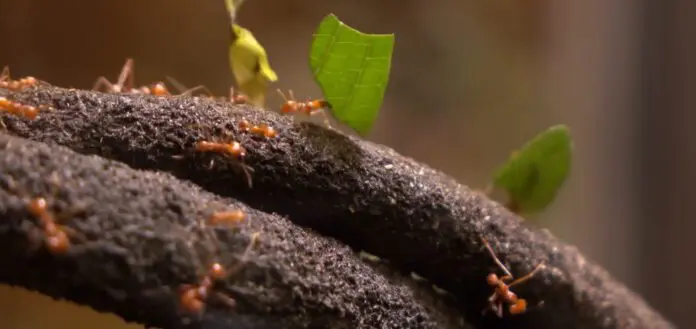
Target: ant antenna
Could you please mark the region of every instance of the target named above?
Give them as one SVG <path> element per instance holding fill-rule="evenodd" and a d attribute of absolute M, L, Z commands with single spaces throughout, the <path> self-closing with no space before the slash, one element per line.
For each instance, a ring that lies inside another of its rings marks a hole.
<path fill-rule="evenodd" d="M 125 90 L 129 90 L 133 88 L 134 82 L 133 83 L 134 78 L 133 59 L 128 57 L 124 65 L 117 81 L 117 85 L 121 86 L 125 86 L 126 81 L 128 81 L 127 89 L 126 87 Z"/>
<path fill-rule="evenodd" d="M 537 265 L 532 271 L 525 275 L 521 277 L 516 279 L 507 286 L 510 287 L 522 283 L 528 280 L 533 276 L 540 270 L 545 267 L 544 261 L 543 261 Z"/>
<path fill-rule="evenodd" d="M 288 95 L 289 93 L 289 98 L 279 89 L 276 90 L 286 102 L 289 100 L 295 101 L 295 98 L 292 90 L 289 90 Z"/>
<path fill-rule="evenodd" d="M 256 244 L 261 233 L 260 232 L 256 232 L 251 235 L 251 239 L 242 256 L 235 266 L 227 270 L 226 276 L 233 276 L 238 272 L 245 266 L 251 252 Z"/>
<path fill-rule="evenodd" d="M 206 87 L 204 85 L 200 85 L 190 88 L 186 87 L 177 80 L 174 78 L 170 76 L 166 76 L 166 78 L 177 90 L 180 94 L 180 95 L 185 96 L 192 95 L 192 93 L 196 91 L 201 90 L 208 94 L 210 96 L 212 96 L 212 92 Z"/>
<path fill-rule="evenodd" d="M 494 251 L 486 239 L 482 236 L 480 238 L 494 260 L 497 265 L 504 271 L 506 275 L 512 278 L 514 277 L 508 269 L 500 260 L 496 255 Z M 532 272 L 532 273 L 536 271 L 536 269 Z M 520 279 L 516 280 L 514 281 L 519 281 Z M 527 277 L 525 280 L 528 279 Z M 528 276 L 523 277 L 524 278 Z"/>

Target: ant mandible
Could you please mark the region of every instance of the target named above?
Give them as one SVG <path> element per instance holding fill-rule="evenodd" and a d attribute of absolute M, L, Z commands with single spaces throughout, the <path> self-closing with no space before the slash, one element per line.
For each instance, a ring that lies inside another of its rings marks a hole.
<path fill-rule="evenodd" d="M 539 264 L 529 273 L 519 278 L 515 279 L 509 270 L 500 260 L 496 255 L 492 248 L 485 238 L 481 237 L 483 243 L 498 266 L 505 272 L 505 276 L 499 277 L 494 273 L 490 273 L 487 277 L 487 283 L 494 288 L 494 293 L 488 298 L 489 306 L 485 311 L 490 310 L 495 312 L 498 317 L 503 317 L 503 304 L 506 303 L 510 305 L 508 310 L 511 315 L 517 315 L 526 312 L 527 308 L 527 302 L 524 298 L 520 298 L 509 289 L 513 286 L 525 282 L 531 278 L 541 269 L 545 267 L 543 261 Z M 510 280 L 514 280 L 511 283 L 505 283 Z"/>

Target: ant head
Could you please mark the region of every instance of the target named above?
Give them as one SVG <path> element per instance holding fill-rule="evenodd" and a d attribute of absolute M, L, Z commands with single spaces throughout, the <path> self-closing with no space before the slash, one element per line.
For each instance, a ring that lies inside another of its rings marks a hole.
<path fill-rule="evenodd" d="M 290 101 L 286 101 L 286 103 L 282 105 L 281 110 L 282 113 L 289 113 L 296 112 L 298 105 L 295 101 L 289 100 Z"/>
<path fill-rule="evenodd" d="M 35 198 L 30 201 L 29 208 L 30 211 L 33 215 L 38 216 L 45 210 L 47 206 L 47 202 L 46 199 L 42 198 Z"/>
<path fill-rule="evenodd" d="M 236 95 L 238 96 L 234 96 L 233 103 L 238 104 L 244 104 L 248 102 L 248 97 L 245 95 Z"/>
<path fill-rule="evenodd" d="M 224 268 L 221 264 L 216 262 L 216 263 L 213 264 L 211 268 L 211 276 L 215 279 L 222 279 L 225 275 L 226 272 Z"/>
<path fill-rule="evenodd" d="M 164 96 L 169 95 L 169 92 L 164 84 L 165 83 L 159 82 L 152 87 L 151 91 L 153 95 L 158 96 Z"/>
<path fill-rule="evenodd" d="M 492 286 L 496 286 L 499 284 L 500 280 L 498 276 L 494 273 L 490 273 L 487 277 L 487 283 Z"/>
<path fill-rule="evenodd" d="M 525 299 L 519 298 L 514 304 L 509 307 L 509 310 L 510 314 L 515 315 L 521 314 L 525 312 L 527 308 L 527 303 Z"/>

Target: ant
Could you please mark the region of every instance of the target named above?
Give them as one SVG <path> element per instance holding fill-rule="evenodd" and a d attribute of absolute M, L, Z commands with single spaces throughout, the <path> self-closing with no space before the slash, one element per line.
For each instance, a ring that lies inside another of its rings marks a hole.
<path fill-rule="evenodd" d="M 35 106 L 27 105 L 16 102 L 11 101 L 4 97 L 0 97 L 0 111 L 5 111 L 11 114 L 24 117 L 31 120 L 35 119 L 37 117 L 39 110 Z"/>
<path fill-rule="evenodd" d="M 154 84 L 153 83 L 152 87 L 143 86 L 137 89 L 133 89 L 132 88 L 131 93 L 139 93 L 152 95 L 157 96 L 170 96 L 171 94 L 163 82 L 158 82 Z"/>
<path fill-rule="evenodd" d="M 30 214 L 38 218 L 42 224 L 45 235 L 45 243 L 49 251 L 54 254 L 64 254 L 69 250 L 71 243 L 67 233 L 75 233 L 69 228 L 56 224 L 56 219 L 54 214 L 48 210 L 48 204 L 45 198 L 34 198 L 29 203 L 27 207 Z"/>
<path fill-rule="evenodd" d="M 93 87 L 93 90 L 98 90 L 102 87 L 105 86 L 109 92 L 117 93 L 128 92 L 132 89 L 133 85 L 133 74 L 132 76 L 133 58 L 127 58 L 125 63 L 123 66 L 118 78 L 117 83 L 114 84 L 109 81 L 106 77 L 102 76 L 97 79 Z"/>
<path fill-rule="evenodd" d="M 216 262 L 212 264 L 207 275 L 203 277 L 200 283 L 197 285 L 186 284 L 181 286 L 180 290 L 179 301 L 182 309 L 188 313 L 201 314 L 205 309 L 207 300 L 210 295 L 215 281 L 219 281 L 235 274 L 242 269 L 247 259 L 250 252 L 257 241 L 260 234 L 258 232 L 251 235 L 251 240 L 244 253 L 240 262 L 230 270 L 226 270 L 221 264 Z M 214 296 L 231 308 L 236 308 L 236 301 L 232 298 L 217 291 Z"/>
<path fill-rule="evenodd" d="M 246 215 L 243 210 L 235 210 L 231 211 L 214 212 L 211 216 L 209 222 L 214 225 L 219 224 L 234 224 L 242 222 L 245 219 Z"/>
<path fill-rule="evenodd" d="M 246 155 L 246 151 L 239 142 L 234 141 L 230 143 L 222 143 L 207 141 L 201 141 L 196 143 L 195 150 L 198 152 L 211 152 L 220 153 L 226 156 L 231 156 L 235 158 L 240 161 L 241 166 L 247 179 L 248 186 L 252 188 L 252 180 L 250 172 L 251 168 L 242 163 L 243 159 Z M 211 167 L 213 162 L 211 160 Z"/>
<path fill-rule="evenodd" d="M 494 287 L 494 293 L 488 298 L 489 306 L 484 312 L 488 310 L 494 311 L 498 317 L 503 317 L 503 303 L 510 304 L 508 310 L 511 315 L 516 315 L 521 314 L 527 311 L 527 302 L 524 298 L 520 298 L 509 289 L 513 286 L 525 282 L 531 278 L 541 269 L 545 267 L 543 261 L 539 264 L 529 273 L 508 283 L 505 282 L 514 279 L 510 271 L 502 263 L 495 253 L 490 245 L 485 238 L 481 237 L 482 242 L 486 247 L 496 263 L 505 273 L 504 277 L 499 277 L 494 273 L 490 273 L 487 277 L 486 281 L 490 286 Z"/>
<path fill-rule="evenodd" d="M 247 96 L 243 94 L 234 92 L 234 87 L 230 87 L 229 98 L 230 102 L 234 104 L 247 104 L 249 100 Z"/>
<path fill-rule="evenodd" d="M 280 94 L 284 101 L 284 103 L 281 107 L 281 113 L 287 114 L 292 113 L 302 113 L 311 116 L 321 112 L 324 116 L 324 121 L 327 126 L 331 126 L 329 124 L 328 117 L 323 109 L 328 108 L 332 108 L 329 102 L 325 100 L 308 100 L 304 102 L 297 101 L 294 96 L 292 90 L 289 90 L 289 98 L 279 89 L 276 91 Z"/>
<path fill-rule="evenodd" d="M 15 91 L 23 90 L 23 89 L 31 87 L 37 84 L 38 80 L 34 77 L 30 76 L 25 77 L 18 80 L 12 80 L 10 77 L 9 67 L 5 66 L 0 74 L 0 88 L 4 88 L 9 89 Z"/>
<path fill-rule="evenodd" d="M 201 152 L 211 152 L 224 153 L 222 154 L 233 156 L 239 159 L 243 159 L 246 154 L 246 150 L 242 147 L 240 143 L 235 141 L 231 143 L 221 143 L 206 141 L 201 141 L 196 144 L 196 151 Z"/>
<path fill-rule="evenodd" d="M 93 90 L 98 90 L 105 86 L 108 92 L 115 93 L 147 94 L 157 96 L 166 96 L 171 95 L 164 83 L 160 82 L 155 83 L 151 87 L 145 86 L 134 88 L 133 67 L 134 66 L 132 58 L 127 58 L 126 62 L 123 66 L 118 78 L 117 83 L 113 84 L 103 76 L 98 78 L 93 87 Z"/>
<path fill-rule="evenodd" d="M 255 135 L 264 137 L 269 138 L 276 138 L 278 135 L 274 128 L 266 124 L 254 125 L 252 126 L 247 120 L 243 119 L 239 122 L 238 127 L 244 132 L 248 132 Z"/>

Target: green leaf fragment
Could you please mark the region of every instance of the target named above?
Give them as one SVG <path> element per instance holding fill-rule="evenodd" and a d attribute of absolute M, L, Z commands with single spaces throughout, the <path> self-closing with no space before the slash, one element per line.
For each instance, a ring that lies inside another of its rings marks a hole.
<path fill-rule="evenodd" d="M 371 129 L 378 115 L 383 99 L 389 77 L 394 44 L 394 34 L 365 34 L 350 27 L 342 22 L 334 15 L 330 14 L 323 19 L 314 34 L 310 54 L 310 65 L 315 79 L 320 86 L 327 100 L 331 105 L 331 111 L 335 118 L 353 129 L 362 135 L 367 134 Z"/>
<path fill-rule="evenodd" d="M 565 181 L 570 171 L 571 163 L 572 141 L 568 127 L 564 125 L 556 125 L 538 135 L 530 141 L 520 150 L 513 153 L 507 163 L 499 169 L 495 176 L 494 185 L 508 191 L 510 209 L 519 213 L 533 213 L 542 211 L 553 202 L 558 191 Z"/>

